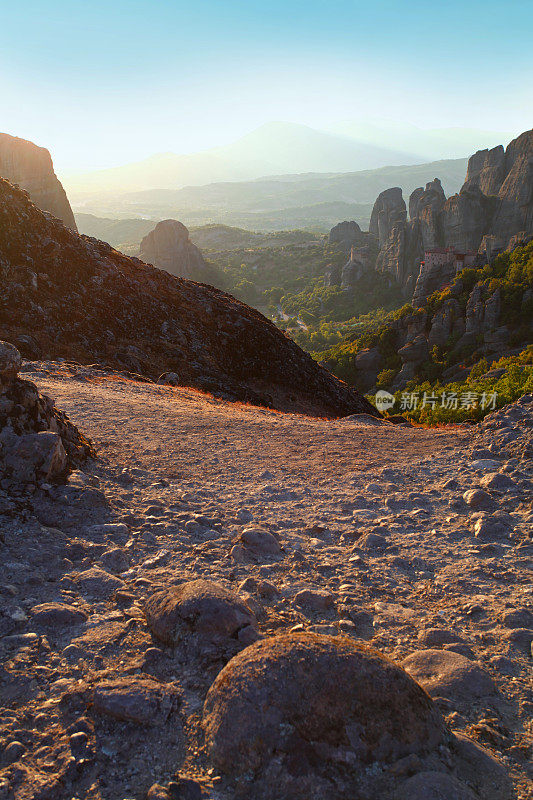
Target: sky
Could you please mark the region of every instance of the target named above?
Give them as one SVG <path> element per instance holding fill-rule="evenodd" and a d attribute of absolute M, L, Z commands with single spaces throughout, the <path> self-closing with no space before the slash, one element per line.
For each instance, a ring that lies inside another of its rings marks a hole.
<path fill-rule="evenodd" d="M 96 169 L 137 160 L 159 152 L 191 153 L 229 142 L 268 121 L 283 120 L 323 128 L 338 120 L 379 117 L 429 128 L 467 127 L 520 132 L 531 127 L 533 102 L 533 57 L 532 53 L 533 5 L 530 0 L 449 0 L 445 3 L 383 0 L 261 0 L 113 0 L 25 0 L 24 4 L 0 0 L 3 39 L 0 48 L 0 131 L 27 138 L 51 150 L 57 170 Z"/>

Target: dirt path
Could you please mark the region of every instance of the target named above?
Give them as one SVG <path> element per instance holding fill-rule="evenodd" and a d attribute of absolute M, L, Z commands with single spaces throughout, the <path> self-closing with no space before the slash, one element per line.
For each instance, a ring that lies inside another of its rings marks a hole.
<path fill-rule="evenodd" d="M 253 480 L 265 470 L 275 470 L 307 480 L 341 480 L 352 472 L 371 473 L 383 467 L 400 468 L 439 452 L 445 452 L 467 442 L 471 433 L 463 427 L 433 430 L 387 425 L 362 425 L 349 421 L 333 421 L 280 413 L 251 406 L 224 403 L 192 390 L 129 382 L 118 379 L 84 382 L 59 376 L 38 376 L 39 386 L 56 399 L 58 406 L 66 411 L 74 422 L 93 439 L 102 456 L 125 466 L 143 467 L 166 477 L 226 479 L 230 468 L 232 480 Z"/>

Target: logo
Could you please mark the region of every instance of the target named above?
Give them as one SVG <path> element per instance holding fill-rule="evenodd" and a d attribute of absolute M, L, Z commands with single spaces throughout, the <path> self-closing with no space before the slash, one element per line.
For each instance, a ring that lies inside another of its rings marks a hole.
<path fill-rule="evenodd" d="M 376 393 L 375 400 L 375 404 L 377 409 L 381 412 L 385 411 L 392 407 L 395 402 L 395 396 L 384 390 L 380 390 Z"/>

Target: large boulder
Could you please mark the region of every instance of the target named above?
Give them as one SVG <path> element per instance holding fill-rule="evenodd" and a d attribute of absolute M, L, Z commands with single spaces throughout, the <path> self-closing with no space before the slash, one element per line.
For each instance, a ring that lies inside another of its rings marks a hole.
<path fill-rule="evenodd" d="M 148 625 L 155 637 L 166 644 L 174 646 L 189 635 L 193 634 L 209 641 L 225 641 L 231 638 L 237 638 L 239 632 L 247 626 L 255 627 L 256 621 L 253 613 L 243 600 L 231 590 L 216 582 L 198 579 L 157 592 L 147 600 L 144 610 Z"/>
<path fill-rule="evenodd" d="M 434 697 L 444 697 L 457 701 L 469 701 L 496 694 L 496 688 L 489 674 L 477 663 L 456 652 L 433 649 L 415 651 L 402 662 L 402 666 Z"/>
<path fill-rule="evenodd" d="M 209 691 L 204 706 L 203 721 L 209 755 L 217 769 L 233 777 L 255 773 L 258 782 L 251 792 L 252 797 L 282 796 L 286 798 L 357 796 L 358 780 L 372 763 L 386 764 L 411 754 L 424 754 L 446 741 L 448 734 L 439 712 L 427 694 L 399 667 L 374 650 L 347 637 L 333 637 L 307 633 L 292 633 L 269 638 L 250 646 L 233 658 L 219 674 Z M 353 794 L 334 794 L 335 777 L 328 770 L 350 770 L 345 788 Z M 270 795 L 272 780 L 281 782 Z"/>

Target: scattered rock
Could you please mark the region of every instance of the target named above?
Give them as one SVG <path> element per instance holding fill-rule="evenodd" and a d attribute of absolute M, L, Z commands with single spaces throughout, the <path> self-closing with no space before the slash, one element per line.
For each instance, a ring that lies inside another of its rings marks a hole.
<path fill-rule="evenodd" d="M 54 630 L 79 625 L 83 623 L 87 620 L 87 614 L 80 609 L 70 605 L 62 603 L 45 603 L 33 607 L 31 611 L 31 622 L 33 626 L 44 629 Z"/>
<path fill-rule="evenodd" d="M 491 496 L 486 491 L 479 489 L 472 489 L 467 491 L 463 494 L 463 498 L 466 504 L 475 510 L 479 510 L 490 509 L 494 507 L 494 502 Z"/>
<path fill-rule="evenodd" d="M 445 773 L 428 771 L 419 773 L 409 779 L 400 786 L 393 800 L 478 800 L 466 785 L 451 775 Z"/>
<path fill-rule="evenodd" d="M 244 529 L 236 540 L 232 552 L 233 556 L 237 560 L 248 557 L 257 560 L 262 560 L 279 557 L 282 553 L 282 549 L 276 537 L 268 531 L 261 528 L 251 527 Z"/>

